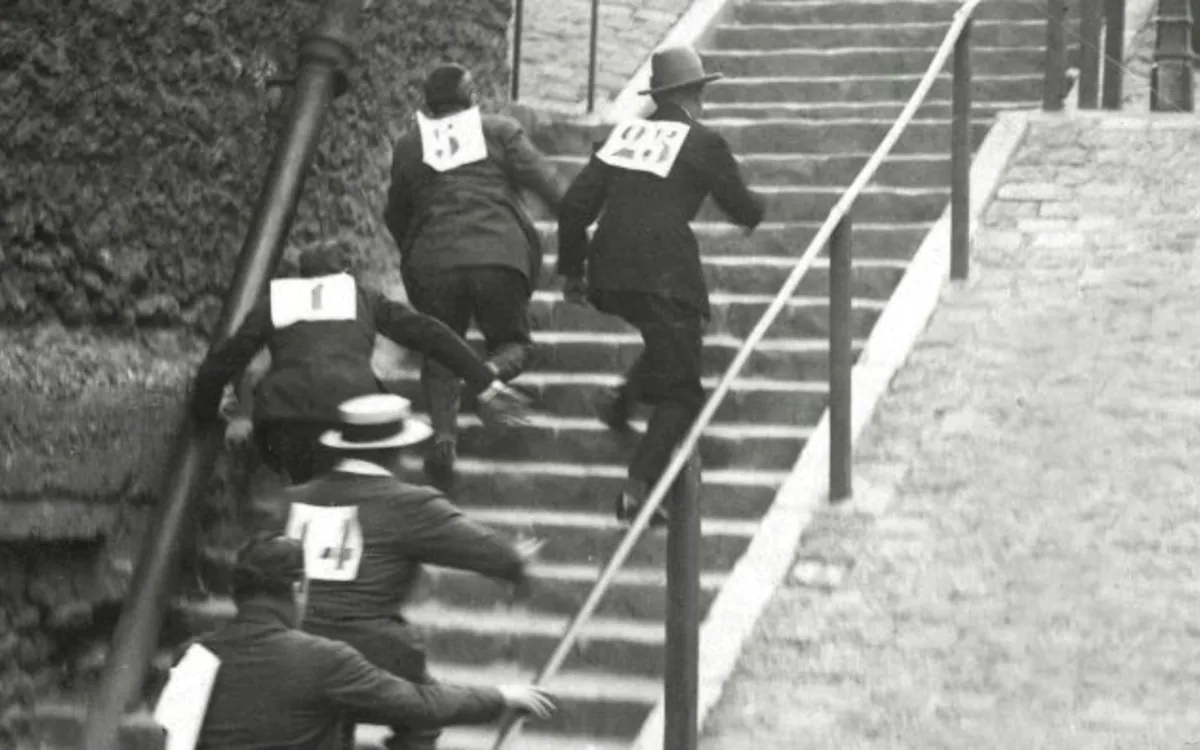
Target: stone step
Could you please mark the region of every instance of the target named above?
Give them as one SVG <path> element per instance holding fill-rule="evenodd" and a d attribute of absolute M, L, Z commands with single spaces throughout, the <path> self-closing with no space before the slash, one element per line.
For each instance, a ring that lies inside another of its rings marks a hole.
<path fill-rule="evenodd" d="M 804 425 L 816 425 L 828 401 L 828 383 L 790 380 L 750 379 L 736 379 L 731 390 L 714 417 L 714 424 L 758 422 Z M 622 381 L 619 373 L 583 373 L 532 371 L 520 376 L 518 384 L 536 399 L 537 408 L 558 416 L 588 418 L 594 415 L 594 405 Z M 411 400 L 417 409 L 424 411 L 427 407 L 417 370 L 404 370 L 387 383 L 389 390 Z M 701 381 L 710 393 L 717 383 L 717 377 L 709 377 Z"/>
<path fill-rule="evenodd" d="M 716 118 L 771 119 L 784 118 L 823 121 L 843 119 L 889 119 L 894 121 L 907 105 L 907 101 L 898 100 L 893 102 L 876 102 L 812 103 L 791 101 L 707 104 L 705 108 L 706 115 Z M 972 102 L 972 119 L 978 122 L 993 122 L 999 112 L 1034 109 L 1040 104 L 1031 100 L 1012 102 Z M 884 184 L 912 185 L 920 182 L 889 177 L 889 172 L 906 176 L 910 173 L 903 168 L 922 160 L 944 158 L 928 155 L 918 155 L 914 157 L 890 157 L 881 168 L 877 182 Z M 922 120 L 946 120 L 952 117 L 952 102 L 945 100 L 927 100 L 916 112 L 915 118 Z M 949 162 L 946 158 L 947 171 Z"/>
<path fill-rule="evenodd" d="M 599 333 L 578 331 L 573 332 L 538 332 L 535 336 L 539 349 L 536 367 L 540 370 L 567 372 L 625 372 L 644 348 L 638 333 Z M 828 382 L 828 341 L 821 338 L 765 339 L 753 351 L 741 371 L 743 377 L 761 377 Z M 706 375 L 721 376 L 731 364 L 742 343 L 743 339 L 721 334 L 714 334 L 704 338 L 703 370 Z M 855 341 L 855 357 L 861 352 L 861 341 Z"/>
<path fill-rule="evenodd" d="M 624 465 L 550 463 L 545 461 L 508 462 L 479 460 L 461 456 L 456 465 L 457 476 L 448 493 L 462 507 L 487 510 L 508 507 L 518 501 L 523 508 L 572 512 L 608 512 L 625 479 L 627 471 Z M 703 470 L 706 516 L 716 519 L 746 520 L 759 518 L 766 512 L 789 472 L 785 470 Z M 424 482 L 420 458 L 414 455 L 404 458 L 405 468 L 414 481 Z"/>
<path fill-rule="evenodd" d="M 823 223 L 823 221 L 785 223 L 767 221 L 757 227 L 748 238 L 741 228 L 725 221 L 715 222 L 709 221 L 695 222 L 691 224 L 703 256 L 774 255 L 798 257 L 813 239 Z M 909 260 L 934 223 L 873 223 L 856 220 L 853 225 L 852 240 L 854 258 Z M 537 225 L 545 254 L 554 255 L 557 251 L 557 227 L 553 222 L 539 221 Z M 545 273 L 553 275 L 556 269 L 547 266 Z"/>
<path fill-rule="evenodd" d="M 893 120 L 873 119 L 848 119 L 813 121 L 778 118 L 774 119 L 706 119 L 705 123 L 724 136 L 733 152 L 740 156 L 755 154 L 808 154 L 873 153 L 893 124 Z M 846 76 L 826 78 L 756 78 L 726 79 L 712 85 L 725 83 L 726 87 L 719 96 L 715 87 L 713 100 L 726 102 L 794 100 L 806 100 L 803 94 L 776 96 L 770 87 L 758 92 L 752 88 L 765 81 L 767 86 L 775 86 L 779 82 L 800 82 L 801 86 L 813 83 L 851 91 L 856 81 L 883 82 L 878 96 L 849 96 L 844 98 L 889 100 L 902 99 L 916 86 L 916 80 L 905 76 L 853 77 Z M 541 129 L 532 136 L 546 154 L 589 154 L 593 144 L 606 139 L 613 126 L 606 124 L 560 122 Z M 948 154 L 950 145 L 950 120 L 914 120 L 906 128 L 893 149 L 894 155 L 929 154 L 939 156 Z M 990 127 L 989 121 L 972 122 L 973 147 L 977 149 Z M 746 97 L 741 96 L 741 89 L 727 90 L 729 86 L 748 87 Z"/>
<path fill-rule="evenodd" d="M 704 52 L 706 68 L 731 77 L 814 76 L 851 75 L 875 71 L 886 71 L 896 74 L 925 74 L 937 51 L 937 44 L 923 47 L 909 46 L 857 46 L 834 49 L 808 49 L 800 47 L 764 50 L 752 49 L 721 49 Z M 1044 44 L 1019 47 L 987 47 L 976 44 L 971 51 L 972 75 L 984 75 L 991 73 L 1041 73 L 1044 68 Z"/>
<path fill-rule="evenodd" d="M 853 23 L 814 23 L 792 24 L 777 23 L 725 25 L 718 27 L 714 45 L 719 49 L 772 49 L 795 48 L 812 50 L 875 46 L 888 47 L 938 47 L 944 39 L 951 20 L 937 21 L 888 23 L 877 17 L 869 21 Z M 975 20 L 972 31 L 972 44 L 981 47 L 1015 47 L 1044 45 L 1046 38 L 1046 23 L 1044 17 L 1030 20 Z M 1068 27 L 1067 39 L 1078 39 L 1077 28 Z"/>
<path fill-rule="evenodd" d="M 812 103 L 839 102 L 906 101 L 916 89 L 923 75 L 884 74 L 811 77 L 780 76 L 751 78 L 747 77 L 718 80 L 709 85 L 706 101 L 713 104 L 788 101 L 800 101 Z M 1040 101 L 1043 80 L 1041 75 L 1029 74 L 975 75 L 971 81 L 974 102 L 999 101 Z M 930 100 L 950 100 L 952 93 L 952 76 L 946 71 L 937 77 L 928 94 Z"/>
<path fill-rule="evenodd" d="M 737 158 L 746 182 L 760 187 L 784 185 L 850 185 L 872 154 L 867 151 L 848 153 L 801 153 L 749 154 Z M 877 186 L 924 187 L 949 184 L 950 159 L 948 154 L 889 155 L 884 161 L 870 184 Z M 810 115 L 820 111 L 803 103 L 767 103 L 763 104 L 721 106 L 739 117 L 767 119 L 786 117 L 788 108 L 806 108 L 801 119 L 821 120 L 854 117 L 876 117 L 872 110 L 862 106 L 856 114 L 854 105 L 837 105 L 843 113 L 825 118 Z M 579 155 L 560 155 L 549 158 L 563 180 L 573 180 L 588 161 L 587 157 Z M 878 105 L 881 113 L 889 105 Z M 902 102 L 896 105 L 897 111 L 904 106 Z M 782 108 L 773 114 L 772 108 Z"/>
<path fill-rule="evenodd" d="M 430 662 L 483 669 L 504 665 L 532 671 L 544 665 L 563 634 L 570 618 L 533 613 L 516 608 L 498 607 L 492 610 L 452 608 L 436 602 L 405 608 L 404 617 L 422 629 Z M 661 678 L 665 637 L 663 622 L 594 617 L 583 627 L 579 644 L 563 665 L 567 670 L 604 671 L 645 678 Z"/>
<path fill-rule="evenodd" d="M 506 461 L 540 460 L 584 464 L 627 464 L 633 453 L 639 434 L 644 431 L 644 423 L 633 421 L 631 434 L 614 433 L 593 417 L 560 417 L 541 414 L 533 417 L 530 425 L 516 427 L 485 429 L 474 415 L 462 414 L 460 418 L 459 452 L 465 456 Z M 700 440 L 700 453 L 706 467 L 717 470 L 725 468 L 783 470 L 793 464 L 811 429 L 806 426 L 767 424 L 723 423 L 710 426 Z"/>
<path fill-rule="evenodd" d="M 885 17 L 900 23 L 951 22 L 961 2 L 918 0 L 879 0 L 875 2 L 832 0 L 754 0 L 737 5 L 735 15 L 736 22 L 748 24 L 772 24 L 776 23 L 797 24 L 875 24 Z M 980 4 L 973 17 L 977 20 L 1032 21 L 1045 21 L 1044 4 L 1027 0 L 993 1 Z"/>
<path fill-rule="evenodd" d="M 602 599 L 596 612 L 600 617 L 663 621 L 666 615 L 666 575 L 663 569 L 626 567 L 619 571 L 610 590 Z M 580 608 L 598 580 L 600 568 L 594 565 L 538 564 L 532 572 L 534 581 L 530 598 L 525 605 L 531 612 L 562 616 L 573 616 Z M 434 600 L 450 607 L 489 609 L 509 597 L 510 587 L 474 573 L 430 567 L 413 601 L 414 605 L 427 600 Z M 702 573 L 701 578 L 701 609 L 705 612 L 727 577 L 724 573 Z M 613 500 L 609 496 L 604 504 L 606 508 Z"/>
<path fill-rule="evenodd" d="M 560 294 L 548 291 L 538 291 L 533 294 L 529 310 L 533 331 L 552 331 L 628 332 L 634 330 L 621 319 L 592 309 L 564 302 Z M 772 301 L 773 295 L 736 295 L 715 292 L 710 295 L 711 317 L 707 330 L 711 333 L 724 333 L 739 337 L 748 335 Z M 792 338 L 808 336 L 827 336 L 829 331 L 828 296 L 810 297 L 797 297 L 788 301 L 767 333 L 767 338 Z M 865 339 L 884 305 L 876 300 L 854 299 L 852 303 L 851 320 L 851 336 Z"/>
<path fill-rule="evenodd" d="M 737 294 L 774 292 L 778 290 L 793 271 L 796 261 L 795 257 L 779 256 L 725 256 L 705 255 L 702 260 L 708 287 L 711 291 Z M 898 259 L 855 259 L 852 269 L 851 293 L 856 297 L 886 301 L 904 274 L 908 262 Z M 802 276 L 797 293 L 806 296 L 818 296 L 829 293 L 828 259 L 822 258 Z M 561 290 L 562 277 L 552 274 L 543 274 L 539 281 L 539 289 Z M 545 256 L 546 267 L 553 268 L 557 262 L 557 255 Z"/>
<path fill-rule="evenodd" d="M 539 731 L 616 739 L 632 740 L 663 692 L 661 680 L 655 677 L 626 675 L 604 670 L 563 671 L 545 684 L 555 700 L 556 710 L 549 719 L 529 722 Z M 536 672 L 530 668 L 521 669 L 515 664 L 470 665 L 447 663 L 432 663 L 429 668 L 434 679 L 449 683 L 481 687 L 489 687 L 501 684 L 529 684 Z M 522 743 L 518 741 L 513 746 L 520 747 Z"/>
<path fill-rule="evenodd" d="M 862 221 L 881 223 L 932 222 L 940 216 L 949 198 L 950 188 L 947 184 L 934 187 L 914 187 L 866 186 L 855 203 L 854 216 Z M 766 214 L 772 220 L 786 223 L 823 220 L 845 192 L 845 187 L 820 185 L 758 185 L 752 187 L 764 198 Z M 696 217 L 698 221 L 719 221 L 725 218 L 725 214 L 711 197 L 703 203 Z M 534 207 L 531 212 L 535 219 L 546 220 L 552 218 L 544 208 Z M 985 125 L 980 128 L 980 141 L 987 130 Z"/>
<path fill-rule="evenodd" d="M 582 735 L 549 733 L 537 730 L 538 722 L 531 722 L 526 724 L 519 736 L 508 746 L 522 750 L 628 750 L 629 740 L 606 739 Z M 443 731 L 436 746 L 441 750 L 492 750 L 497 737 L 498 727 L 490 725 L 477 727 L 451 727 Z M 382 743 L 391 732 L 386 727 L 360 726 L 356 738 L 356 750 L 382 750 Z"/>

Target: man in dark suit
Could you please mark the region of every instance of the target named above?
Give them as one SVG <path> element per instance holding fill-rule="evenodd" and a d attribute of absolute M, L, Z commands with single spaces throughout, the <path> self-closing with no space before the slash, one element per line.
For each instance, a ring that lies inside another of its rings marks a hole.
<path fill-rule="evenodd" d="M 473 317 L 483 336 L 487 354 L 503 382 L 511 381 L 528 366 L 533 350 L 528 319 L 528 302 L 536 285 L 542 261 L 540 239 L 523 203 L 521 189 L 532 191 L 556 212 L 562 191 L 551 166 L 532 144 L 516 120 L 500 115 L 480 115 L 470 72 L 458 65 L 445 65 L 434 70 L 425 83 L 425 101 L 431 117 L 418 113 L 418 128 L 402 137 L 395 145 L 385 221 L 399 249 L 409 300 L 417 309 L 446 323 L 459 335 L 464 335 Z M 458 380 L 435 362 L 428 362 L 421 374 L 435 437 L 426 464 L 429 475 L 442 486 L 453 477 L 459 392 Z"/>
<path fill-rule="evenodd" d="M 346 270 L 349 260 L 338 245 L 311 248 L 300 257 L 300 279 L 276 279 L 233 336 L 209 351 L 195 378 L 192 408 L 198 420 L 216 419 L 224 387 L 266 346 L 270 352 L 270 368 L 254 388 L 253 408 L 254 438 L 264 462 L 296 484 L 308 481 L 322 468 L 319 436 L 338 422 L 338 405 L 347 399 L 382 391 L 370 364 L 377 333 L 439 361 L 464 378 L 479 395 L 481 415 L 490 422 L 509 423 L 522 421 L 528 400 L 502 383 L 496 370 L 483 361 L 463 339 L 439 321 L 362 286 Z"/>
<path fill-rule="evenodd" d="M 590 301 L 598 310 L 621 317 L 641 332 L 645 348 L 610 401 L 599 406 L 600 417 L 613 429 L 626 429 L 631 408 L 639 400 L 656 406 L 628 473 L 628 480 L 617 501 L 617 517 L 627 521 L 637 511 L 705 402 L 701 381 L 702 332 L 710 313 L 707 289 L 696 239 L 689 224 L 708 195 L 734 221 L 752 231 L 764 217 L 764 200 L 748 189 L 724 137 L 700 123 L 704 86 L 721 75 L 705 75 L 699 55 L 689 47 L 660 50 L 653 57 L 650 94 L 658 107 L 648 120 L 636 119 L 619 124 L 572 184 L 563 199 L 559 215 L 559 274 L 566 277 L 563 297 L 570 302 Z M 599 216 L 599 224 L 589 244 L 586 231 Z M 660 513 L 654 522 L 666 521 Z"/>
<path fill-rule="evenodd" d="M 448 725 L 481 724 L 497 720 L 507 708 L 545 718 L 554 708 L 544 690 L 520 685 L 504 685 L 494 688 L 411 682 L 373 665 L 350 645 L 296 630 L 305 608 L 305 552 L 299 543 L 281 536 L 263 536 L 251 540 L 240 552 L 233 576 L 237 617 L 217 632 L 203 637 L 189 647 L 188 654 L 216 669 L 210 697 L 204 705 L 175 705 L 171 714 L 190 724 L 195 713 L 202 719 L 196 750 L 257 750 L 263 748 L 289 748 L 293 750 L 324 750 L 342 746 L 343 717 L 432 731 Z M 188 701 L 196 680 L 212 679 L 211 671 L 184 668 L 173 672 L 167 693 Z"/>

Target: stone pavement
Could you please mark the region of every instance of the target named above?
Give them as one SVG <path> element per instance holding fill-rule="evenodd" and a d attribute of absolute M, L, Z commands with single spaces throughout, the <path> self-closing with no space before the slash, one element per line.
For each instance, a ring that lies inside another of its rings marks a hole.
<path fill-rule="evenodd" d="M 588 74 L 590 19 L 592 0 L 525 0 L 524 34 L 522 43 L 520 97 L 522 103 L 575 110 L 585 102 Z M 691 4 L 689 0 L 600 0 L 599 7 L 596 107 L 599 111 L 603 102 L 618 93 Z"/>
<path fill-rule="evenodd" d="M 1150 118 L 1139 114 L 1036 119 L 977 240 L 971 281 L 946 287 L 939 310 L 857 446 L 855 500 L 820 514 L 801 542 L 796 569 L 772 600 L 704 732 L 703 750 L 834 748 L 1200 748 L 1200 520 L 1197 509 L 1200 338 L 1193 329 L 1200 318 L 1200 124 L 1191 117 Z"/>

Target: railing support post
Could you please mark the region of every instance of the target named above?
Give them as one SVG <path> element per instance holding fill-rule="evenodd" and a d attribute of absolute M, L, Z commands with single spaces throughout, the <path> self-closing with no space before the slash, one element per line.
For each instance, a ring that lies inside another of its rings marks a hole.
<path fill-rule="evenodd" d="M 1043 111 L 1062 111 L 1065 92 L 1066 68 L 1065 21 L 1067 9 L 1065 0 L 1047 0 L 1047 34 L 1043 94 Z"/>
<path fill-rule="evenodd" d="M 587 95 L 587 111 L 590 115 L 594 110 L 597 67 L 597 58 L 599 11 L 599 0 L 592 0 L 591 5 L 589 40 L 589 53 Z"/>
<path fill-rule="evenodd" d="M 113 750 L 123 712 L 140 697 L 150 660 L 157 647 L 163 612 L 178 566 L 196 489 L 208 479 L 222 432 L 216 424 L 202 429 L 187 418 L 176 435 L 160 500 L 140 551 L 130 591 L 122 612 L 100 685 L 90 705 L 84 736 L 85 750 Z M 258 299 L 274 271 L 293 220 L 305 176 L 309 168 L 328 106 L 334 97 L 339 78 L 352 59 L 352 40 L 360 18 L 362 0 L 327 0 L 313 31 L 302 40 L 291 115 L 275 152 L 238 261 L 238 266 L 215 331 L 214 344 L 229 337 Z"/>
<path fill-rule="evenodd" d="M 1123 78 L 1125 18 L 1126 6 L 1125 0 L 1105 0 L 1105 43 L 1102 105 L 1105 110 L 1120 110 L 1122 106 L 1123 92 Z"/>
<path fill-rule="evenodd" d="M 830 502 L 838 502 L 852 495 L 851 384 L 853 362 L 851 322 L 852 310 L 852 292 L 851 287 L 852 269 L 851 220 L 848 214 L 840 221 L 832 232 L 829 247 L 829 292 L 830 296 L 829 359 L 830 395 L 829 418 L 830 452 Z"/>
<path fill-rule="evenodd" d="M 1177 111 L 1192 112 L 1194 108 L 1192 36 L 1192 22 L 1190 0 L 1158 0 L 1157 31 L 1152 79 L 1151 111 Z"/>
<path fill-rule="evenodd" d="M 514 103 L 519 100 L 520 90 L 520 77 L 522 53 L 524 0 L 515 0 L 514 17 L 513 52 L 511 83 L 511 99 Z"/>
<path fill-rule="evenodd" d="M 1083 0 L 1081 10 L 1080 71 L 1078 87 L 1078 105 L 1080 109 L 1096 110 L 1099 105 L 1100 65 L 1102 44 L 1101 40 L 1103 19 L 1103 8 L 1098 0 Z"/>
<path fill-rule="evenodd" d="M 668 607 L 666 626 L 664 721 L 663 750 L 696 750 L 698 738 L 699 612 L 700 587 L 699 582 L 701 467 L 698 453 L 693 453 L 674 485 L 669 505 L 669 524 L 667 544 L 667 585 Z"/>
<path fill-rule="evenodd" d="M 972 149 L 972 139 L 971 60 L 970 56 L 972 21 L 967 20 L 955 45 L 953 64 L 952 133 L 951 150 L 951 244 L 950 277 L 955 280 L 967 279 L 969 271 L 970 241 L 970 172 Z"/>

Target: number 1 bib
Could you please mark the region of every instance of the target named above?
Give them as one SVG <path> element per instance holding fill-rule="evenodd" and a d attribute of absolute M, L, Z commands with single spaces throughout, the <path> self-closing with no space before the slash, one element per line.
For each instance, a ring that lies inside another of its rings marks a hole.
<path fill-rule="evenodd" d="M 302 321 L 355 320 L 357 312 L 357 292 L 354 278 L 348 274 L 342 274 L 304 279 L 276 279 L 271 282 L 270 295 L 272 323 L 278 330 Z"/>
<path fill-rule="evenodd" d="M 481 161 L 487 157 L 487 149 L 479 108 L 474 107 L 445 117 L 430 119 L 420 112 L 416 115 L 422 144 L 423 162 L 438 172 L 445 172 L 464 165 Z"/>
<path fill-rule="evenodd" d="M 652 121 L 634 118 L 618 124 L 596 155 L 602 161 L 615 167 L 650 173 L 662 178 L 668 175 L 680 152 L 690 128 L 687 124 L 668 121 Z"/>

